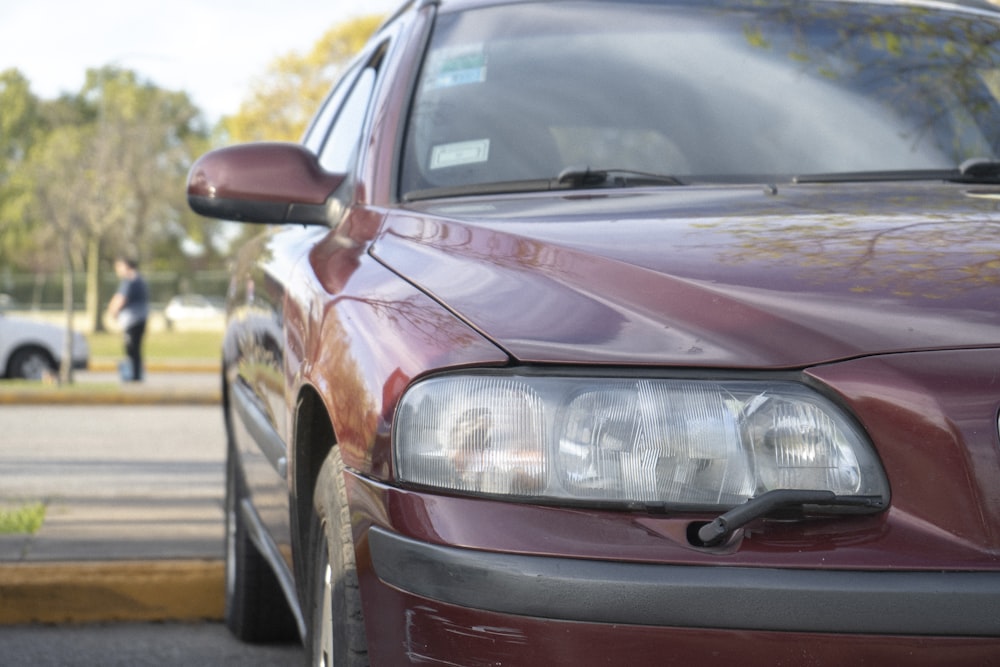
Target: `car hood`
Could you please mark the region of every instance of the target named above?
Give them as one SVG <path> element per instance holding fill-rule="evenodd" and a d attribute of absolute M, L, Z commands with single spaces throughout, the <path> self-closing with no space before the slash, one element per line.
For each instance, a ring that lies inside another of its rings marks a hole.
<path fill-rule="evenodd" d="M 874 354 L 909 350 L 996 346 L 1000 340 L 1000 190 L 943 184 L 790 186 L 780 188 L 708 187 L 586 192 L 443 200 L 416 204 L 388 215 L 371 249 L 372 255 L 442 303 L 518 360 L 532 362 L 787 368 Z"/>

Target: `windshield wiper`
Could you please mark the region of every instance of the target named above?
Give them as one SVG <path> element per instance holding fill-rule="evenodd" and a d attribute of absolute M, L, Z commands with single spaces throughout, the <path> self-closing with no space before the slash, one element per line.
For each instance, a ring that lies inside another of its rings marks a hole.
<path fill-rule="evenodd" d="M 959 175 L 959 171 L 952 169 L 923 169 L 921 170 L 897 170 L 846 172 L 839 172 L 798 175 L 792 178 L 792 182 L 798 184 L 850 183 L 855 182 L 863 183 L 893 181 L 942 180 L 952 180 Z"/>
<path fill-rule="evenodd" d="M 958 182 L 979 183 L 1000 183 L 1000 161 L 987 158 L 972 158 L 965 161 L 959 166 L 957 174 L 950 179 Z"/>
<path fill-rule="evenodd" d="M 674 176 L 626 169 L 601 169 L 595 170 L 588 167 L 570 167 L 561 171 L 555 182 L 560 186 L 572 188 L 631 187 L 666 185 L 685 185 L 682 181 Z"/>
<path fill-rule="evenodd" d="M 1000 183 L 1000 160 L 985 158 L 972 158 L 965 161 L 956 169 L 931 169 L 837 172 L 799 175 L 792 178 L 795 184 L 808 184 L 897 181 L 935 180 L 965 183 Z"/>
<path fill-rule="evenodd" d="M 828 507 L 859 508 L 874 511 L 884 509 L 885 501 L 881 496 L 838 496 L 834 492 L 826 490 L 777 489 L 748 500 L 745 504 L 728 511 L 699 529 L 698 537 L 704 546 L 713 546 L 721 543 L 728 539 L 739 529 L 758 519 L 771 515 L 781 510 L 796 509 L 800 510 L 810 507 Z"/>
<path fill-rule="evenodd" d="M 631 187 L 665 185 L 686 185 L 674 176 L 622 169 L 592 170 L 588 167 L 572 167 L 563 170 L 555 179 L 534 179 L 488 183 L 476 183 L 452 186 L 446 186 L 410 191 L 403 196 L 404 201 L 410 202 L 434 198 L 500 194 L 609 187 Z"/>
<path fill-rule="evenodd" d="M 491 183 L 478 183 L 450 186 L 443 186 L 410 191 L 403 196 L 403 201 L 410 202 L 436 198 L 459 197 L 483 195 L 508 194 L 548 191 L 553 189 L 551 180 L 545 179 L 534 179 L 518 181 L 507 181 Z"/>

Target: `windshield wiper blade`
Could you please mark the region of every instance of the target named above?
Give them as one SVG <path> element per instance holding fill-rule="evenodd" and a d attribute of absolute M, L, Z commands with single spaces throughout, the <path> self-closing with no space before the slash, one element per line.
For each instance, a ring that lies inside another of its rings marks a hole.
<path fill-rule="evenodd" d="M 1000 183 L 1000 160 L 985 158 L 972 158 L 964 162 L 956 169 L 930 169 L 896 170 L 849 172 L 838 172 L 796 175 L 792 180 L 796 184 L 848 183 L 854 182 L 865 183 L 885 181 L 903 181 L 934 180 L 967 183 Z"/>
<path fill-rule="evenodd" d="M 796 175 L 792 179 L 792 183 L 799 184 L 849 183 L 854 182 L 862 183 L 892 181 L 943 180 L 952 180 L 960 173 L 955 169 L 917 169 L 915 170 L 893 170 L 850 172 L 838 172 Z"/>
<path fill-rule="evenodd" d="M 489 183 L 476 183 L 452 186 L 442 186 L 410 191 L 404 194 L 403 201 L 410 202 L 437 198 L 460 197 L 483 195 L 506 194 L 547 191 L 552 189 L 551 181 L 546 179 L 530 179 L 532 180 L 508 181 Z"/>
<path fill-rule="evenodd" d="M 666 185 L 686 185 L 675 176 L 625 169 L 592 169 L 588 167 L 569 167 L 561 172 L 555 181 L 559 186 L 575 188 L 620 187 L 632 187 Z"/>
<path fill-rule="evenodd" d="M 451 186 L 443 186 L 411 191 L 403 195 L 403 200 L 409 202 L 437 198 L 549 191 L 555 190 L 609 187 L 634 187 L 656 185 L 686 185 L 674 176 L 620 169 L 599 170 L 572 167 L 562 171 L 555 179 L 533 179 L 487 183 L 476 183 Z"/>
<path fill-rule="evenodd" d="M 961 182 L 976 183 L 1000 183 L 1000 161 L 987 158 L 971 158 L 963 162 L 959 167 L 957 173 L 950 180 Z"/>
<path fill-rule="evenodd" d="M 739 529 L 758 519 L 771 515 L 778 511 L 790 509 L 803 509 L 807 507 L 831 507 L 860 508 L 875 511 L 883 509 L 886 501 L 880 496 L 839 496 L 828 490 L 777 489 L 748 500 L 745 504 L 728 511 L 699 529 L 698 536 L 704 546 L 713 546 L 721 543 L 728 539 Z"/>

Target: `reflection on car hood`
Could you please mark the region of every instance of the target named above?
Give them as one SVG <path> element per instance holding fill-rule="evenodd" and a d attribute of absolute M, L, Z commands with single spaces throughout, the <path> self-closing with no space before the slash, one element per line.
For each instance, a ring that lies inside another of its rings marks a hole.
<path fill-rule="evenodd" d="M 996 206 L 1000 193 L 948 185 L 903 183 L 886 185 L 786 186 L 774 195 L 755 187 L 718 187 L 443 200 L 410 207 L 404 214 L 391 216 L 373 246 L 372 253 L 522 361 L 741 367 L 793 367 L 882 352 L 996 345 L 1000 339 L 1000 218 Z"/>

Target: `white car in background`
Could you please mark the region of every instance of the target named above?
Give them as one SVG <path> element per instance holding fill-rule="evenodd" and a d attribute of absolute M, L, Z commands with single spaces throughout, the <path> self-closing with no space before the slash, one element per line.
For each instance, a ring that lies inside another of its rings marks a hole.
<path fill-rule="evenodd" d="M 15 316 L 0 312 L 0 377 L 8 378 L 41 379 L 47 374 L 57 372 L 64 349 L 65 329 L 55 325 Z M 73 368 L 82 369 L 87 367 L 89 359 L 89 345 L 82 334 L 73 332 Z"/>
<path fill-rule="evenodd" d="M 220 302 L 198 294 L 186 294 L 173 297 L 164 309 L 164 317 L 167 328 L 172 329 L 178 324 L 201 323 L 199 324 L 216 323 L 221 327 L 224 316 L 224 305 Z"/>

